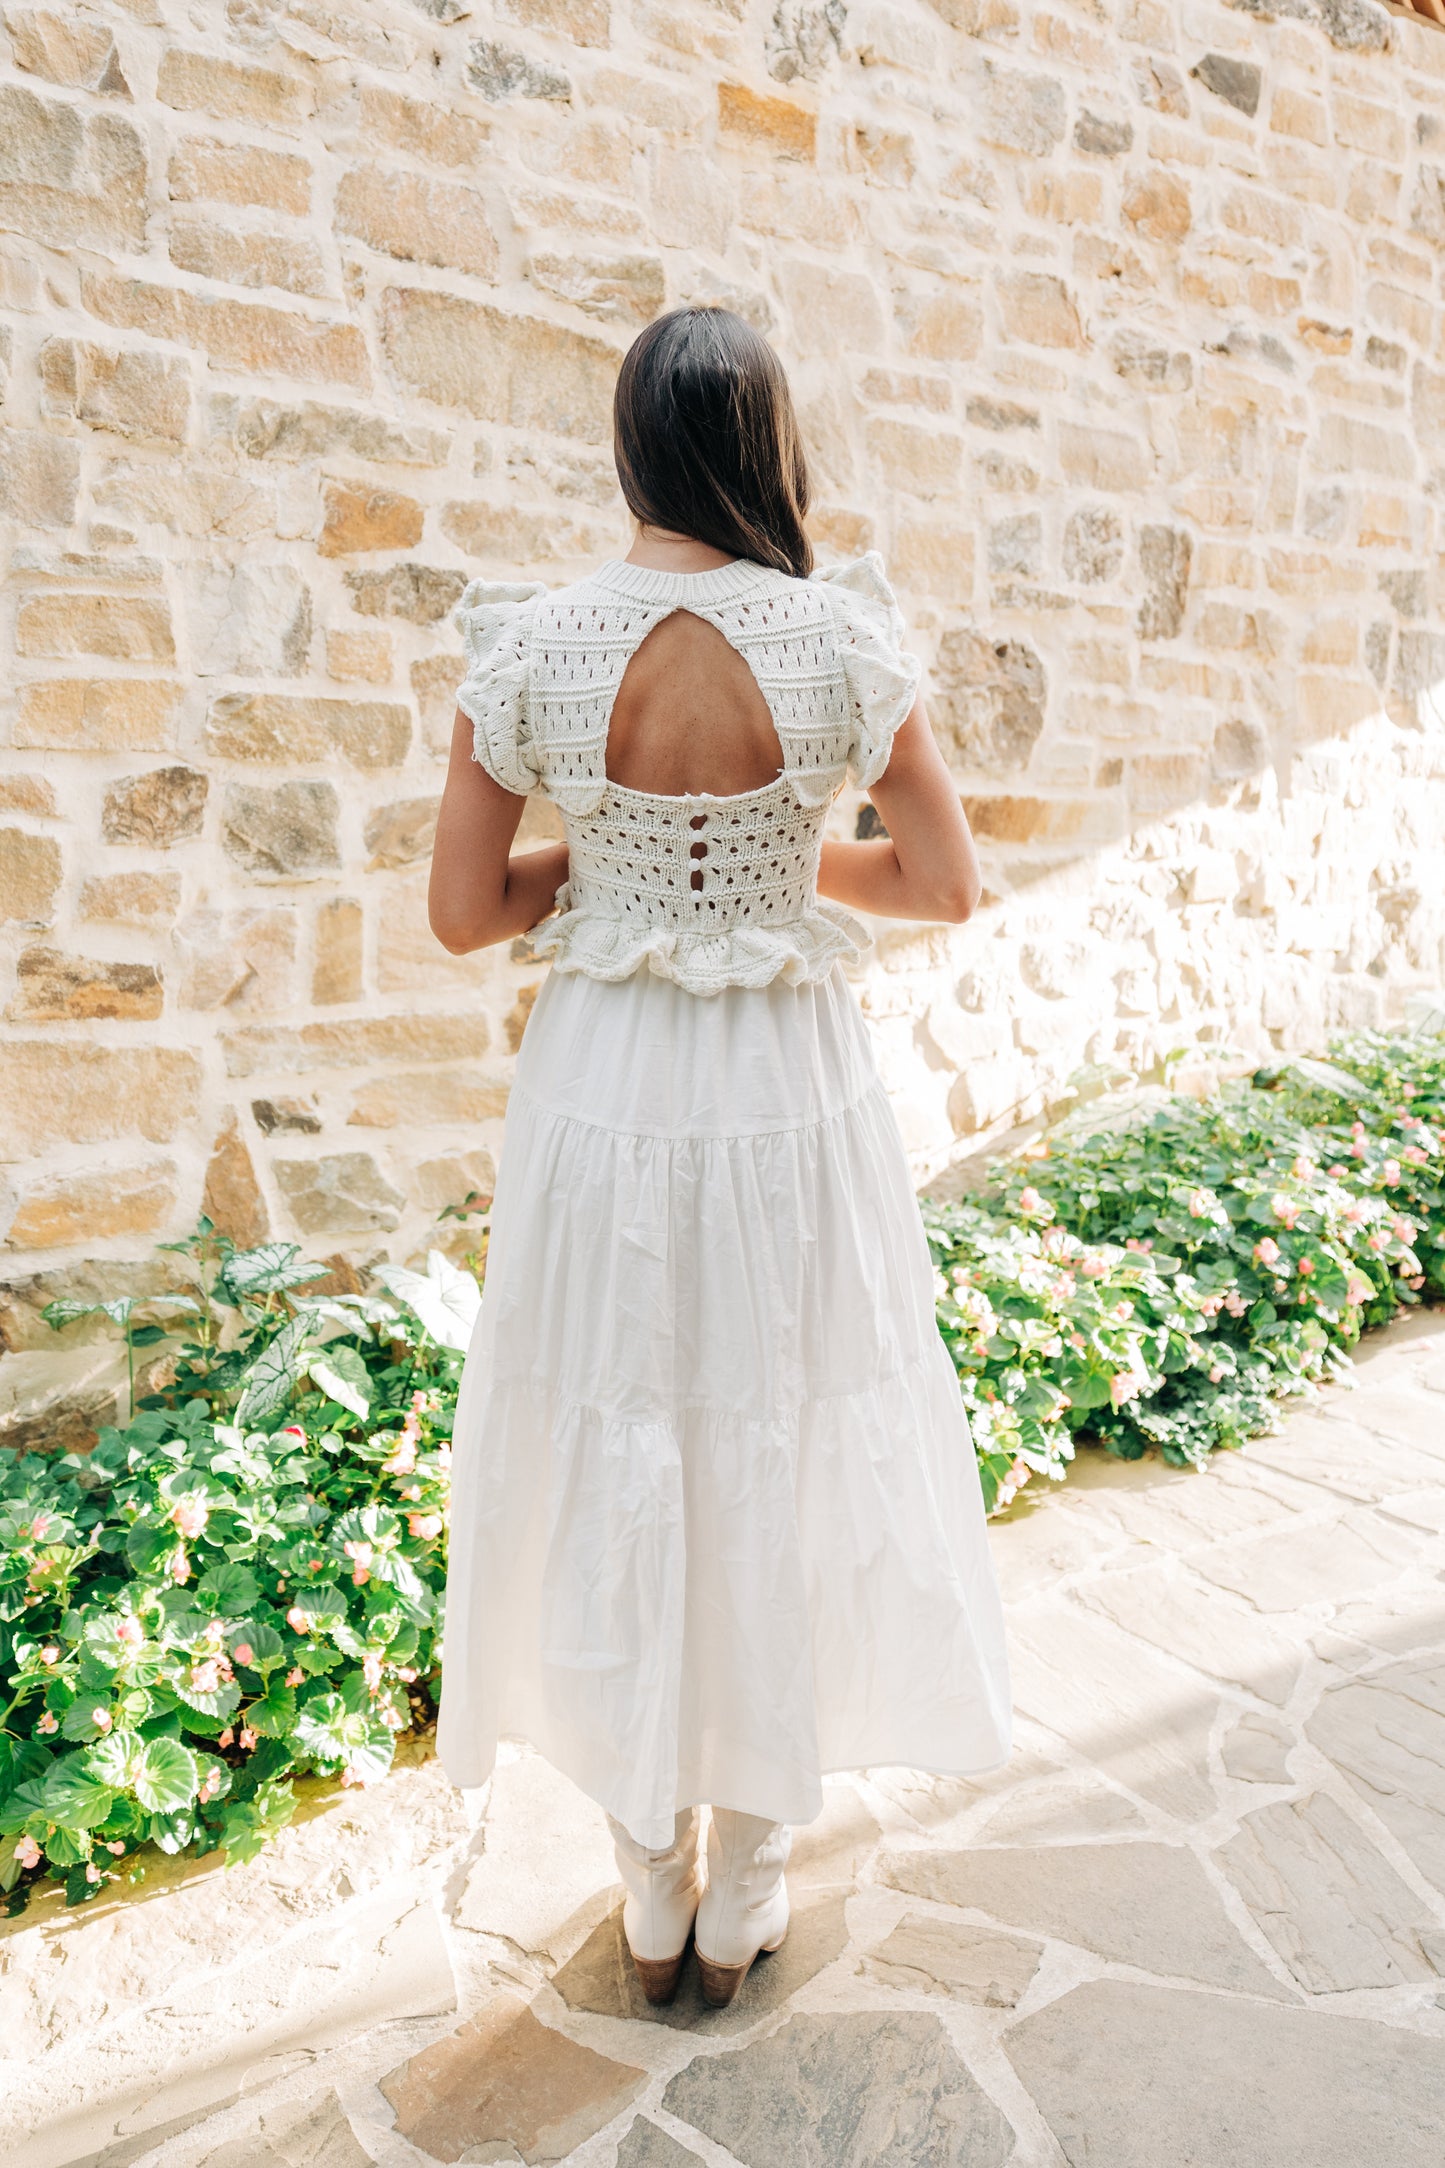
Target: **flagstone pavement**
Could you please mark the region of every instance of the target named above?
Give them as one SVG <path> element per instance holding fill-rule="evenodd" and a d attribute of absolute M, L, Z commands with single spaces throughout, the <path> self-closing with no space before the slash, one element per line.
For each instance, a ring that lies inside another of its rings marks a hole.
<path fill-rule="evenodd" d="M 1366 1344 L 1354 1391 L 1334 1390 L 1201 1475 L 1086 1456 L 1066 1487 L 1020 1503 L 993 1532 L 1010 1614 L 1019 1739 L 1007 1770 L 975 1784 L 886 1771 L 829 1783 L 825 1815 L 795 1839 L 792 1933 L 727 2012 L 704 2011 L 690 1972 L 675 2007 L 650 2013 L 632 1985 L 618 1926 L 619 1895 L 600 1813 L 534 1755 L 504 1761 L 487 1797 L 464 1802 L 420 1756 L 375 1791 L 319 1801 L 265 1859 L 224 1874 L 208 1863 L 164 1864 L 148 1894 L 67 1918 L 49 1903 L 0 1934 L 0 2153 L 10 2168 L 411 2168 L 435 2162 L 571 2162 L 578 2168 L 1146 2168 L 1441 2168 L 1445 2112 L 1445 1312 L 1405 1320 Z"/>

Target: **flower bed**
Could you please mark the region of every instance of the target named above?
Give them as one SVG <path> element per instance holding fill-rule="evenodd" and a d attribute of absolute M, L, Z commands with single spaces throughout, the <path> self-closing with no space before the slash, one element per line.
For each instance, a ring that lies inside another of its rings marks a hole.
<path fill-rule="evenodd" d="M 1033 1475 L 1062 1476 L 1081 1436 L 1132 1459 L 1153 1445 L 1174 1463 L 1201 1463 L 1212 1450 L 1274 1426 L 1277 1400 L 1343 1370 L 1358 1334 L 1427 1295 L 1445 1295 L 1445 1201 L 1440 1150 L 1445 1120 L 1445 1037 L 1362 1034 L 1336 1044 L 1328 1062 L 1301 1060 L 1260 1072 L 1204 1103 L 1179 1097 L 1113 1127 L 1074 1127 L 997 1166 L 977 1200 L 926 1213 L 938 1276 L 939 1322 L 963 1380 L 989 1508 L 1003 1507 Z"/>
<path fill-rule="evenodd" d="M 400 1731 L 425 1728 L 433 1714 L 452 1416 L 478 1282 L 434 1251 L 426 1276 L 386 1267 L 377 1292 L 325 1293 L 293 1244 L 238 1252 L 206 1225 L 179 1252 L 174 1295 L 105 1305 L 134 1358 L 165 1343 L 168 1378 L 87 1454 L 6 1456 L 0 1468 L 0 1888 L 14 1910 L 43 1875 L 61 1878 L 72 1903 L 143 1871 L 145 1846 L 250 1857 L 291 1815 L 294 1777 L 314 1771 L 362 1784 L 386 1772 Z M 963 1379 L 989 1508 L 1002 1508 L 1033 1475 L 1062 1476 L 1080 1437 L 1132 1458 L 1151 1446 L 1192 1464 L 1272 1424 L 1275 1401 L 1341 1369 L 1360 1330 L 1445 1287 L 1445 1211 L 1438 1144 L 1445 1117 L 1445 1038 L 1359 1036 L 1334 1048 L 1331 1063 L 1291 1062 L 1202 1104 L 1182 1098 L 1112 1127 L 1071 1126 L 997 1168 L 978 1200 L 925 1212 L 938 1271 L 939 1325 Z M 88 1314 L 73 1304 L 47 1312 L 59 1330 Z"/>

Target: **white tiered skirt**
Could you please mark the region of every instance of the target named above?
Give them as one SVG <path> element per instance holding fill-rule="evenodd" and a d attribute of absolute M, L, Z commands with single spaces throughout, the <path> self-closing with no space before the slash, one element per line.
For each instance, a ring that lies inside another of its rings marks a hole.
<path fill-rule="evenodd" d="M 1002 1621 L 973 1449 L 952 1363 L 935 1330 L 931 1263 L 899 1135 L 852 991 L 838 968 L 824 981 L 695 995 L 646 971 L 617 983 L 552 972 L 537 999 L 519 1057 L 495 1202 L 486 1283 L 457 1406 L 439 1753 L 454 1783 L 479 1786 L 492 1771 L 499 1736 L 527 1740 L 649 1847 L 671 1843 L 676 1809 L 706 1802 L 796 1824 L 818 1815 L 823 1773 L 890 1764 L 961 1775 L 996 1767 L 1009 1751 L 1010 1701 Z"/>

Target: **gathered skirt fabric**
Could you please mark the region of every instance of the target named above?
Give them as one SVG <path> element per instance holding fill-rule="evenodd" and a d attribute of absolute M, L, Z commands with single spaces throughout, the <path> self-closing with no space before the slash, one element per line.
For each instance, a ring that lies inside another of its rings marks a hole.
<path fill-rule="evenodd" d="M 956 1375 L 934 1324 L 932 1267 L 898 1131 L 851 987 L 839 969 L 820 982 L 728 989 L 706 1000 L 646 971 L 618 983 L 553 972 L 539 993 L 519 1055 L 492 1219 L 487 1278 L 457 1404 L 439 1753 L 454 1783 L 478 1786 L 491 1773 L 499 1737 L 527 1740 L 647 1846 L 670 1844 L 676 1810 L 703 1802 L 799 1824 L 821 1811 L 823 1773 L 884 1765 L 963 1775 L 998 1766 L 1009 1750 L 1010 1704 L 1004 1636 L 977 1469 Z"/>

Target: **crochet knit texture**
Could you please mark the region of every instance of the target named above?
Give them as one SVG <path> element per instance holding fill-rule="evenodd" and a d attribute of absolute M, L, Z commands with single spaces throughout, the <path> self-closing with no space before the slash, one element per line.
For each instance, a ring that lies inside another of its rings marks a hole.
<path fill-rule="evenodd" d="M 920 664 L 903 648 L 904 625 L 878 552 L 802 580 L 743 560 L 697 574 L 661 572 L 613 559 L 564 588 L 474 580 L 457 605 L 469 665 L 457 701 L 474 725 L 475 758 L 503 788 L 517 795 L 542 794 L 559 808 L 569 849 L 569 878 L 557 894 L 557 914 L 532 932 L 532 949 L 560 969 L 616 981 L 645 966 L 694 993 L 825 977 L 840 957 L 858 955 L 870 938 L 859 920 L 815 894 L 822 836 L 831 801 L 847 779 L 868 789 L 886 769 L 895 732 L 916 698 Z M 784 758 L 777 780 L 747 793 L 663 795 L 632 790 L 608 779 L 605 764 L 608 717 L 627 663 L 650 629 L 680 607 L 715 627 L 746 661 L 770 710 Z"/>

